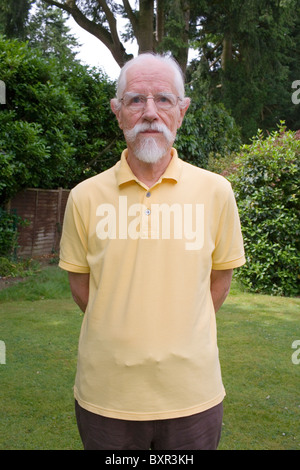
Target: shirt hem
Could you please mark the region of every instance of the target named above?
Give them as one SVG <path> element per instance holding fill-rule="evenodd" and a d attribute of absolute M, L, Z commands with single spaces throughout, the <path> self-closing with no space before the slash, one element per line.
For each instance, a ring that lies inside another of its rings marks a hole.
<path fill-rule="evenodd" d="M 88 267 L 80 266 L 69 263 L 64 261 L 60 259 L 58 265 L 61 269 L 71 272 L 80 273 L 88 273 L 90 272 L 90 268 Z"/>
<path fill-rule="evenodd" d="M 221 403 L 226 395 L 225 390 L 224 390 L 213 399 L 206 402 L 200 405 L 197 405 L 193 407 L 179 410 L 175 410 L 143 413 L 137 412 L 129 412 L 117 410 L 109 410 L 92 404 L 80 398 L 78 392 L 74 386 L 74 396 L 80 406 L 88 411 L 105 417 L 131 421 L 147 421 L 169 419 L 184 417 L 190 416 L 207 410 Z"/>
<path fill-rule="evenodd" d="M 212 267 L 213 270 L 223 270 L 236 268 L 240 267 L 246 263 L 246 260 L 244 254 L 243 256 L 235 260 L 221 263 L 213 264 Z"/>

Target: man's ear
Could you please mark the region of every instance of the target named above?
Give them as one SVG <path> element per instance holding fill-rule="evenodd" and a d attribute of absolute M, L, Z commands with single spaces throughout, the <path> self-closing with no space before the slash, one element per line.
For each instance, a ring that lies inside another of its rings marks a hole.
<path fill-rule="evenodd" d="M 121 120 L 120 113 L 121 108 L 120 103 L 118 99 L 114 98 L 115 99 L 111 99 L 110 104 L 112 112 L 114 113 L 118 121 L 119 125 L 119 126 L 122 130 L 122 124 Z"/>
<path fill-rule="evenodd" d="M 178 120 L 178 129 L 180 128 L 184 117 L 190 105 L 191 99 L 188 97 L 187 97 L 183 99 L 183 103 L 181 103 L 180 108 L 180 114 Z"/>

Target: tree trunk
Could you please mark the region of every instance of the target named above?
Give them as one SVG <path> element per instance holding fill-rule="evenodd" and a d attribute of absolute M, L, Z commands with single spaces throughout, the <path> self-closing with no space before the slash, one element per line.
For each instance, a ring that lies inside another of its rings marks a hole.
<path fill-rule="evenodd" d="M 188 53 L 189 30 L 190 10 L 190 0 L 173 0 L 171 5 L 170 14 L 170 18 L 171 22 L 168 30 L 170 43 L 169 44 L 170 50 L 172 51 L 173 55 L 179 64 L 184 74 L 186 70 L 187 65 Z"/>
<path fill-rule="evenodd" d="M 164 35 L 164 0 L 157 0 L 156 3 L 156 43 L 159 44 L 162 42 Z"/>
<path fill-rule="evenodd" d="M 182 16 L 184 27 L 182 31 L 182 35 L 181 37 L 183 45 L 180 49 L 178 55 L 178 59 L 177 57 L 178 62 L 181 67 L 184 74 L 185 75 L 187 64 L 188 59 L 189 43 L 189 33 L 190 11 L 190 7 L 189 0 L 181 0 Z"/>
<path fill-rule="evenodd" d="M 223 71 L 226 71 L 228 64 L 230 64 L 232 60 L 233 56 L 232 47 L 232 39 L 230 35 L 226 34 L 223 40 L 223 47 L 221 59 L 221 66 Z"/>
<path fill-rule="evenodd" d="M 140 0 L 139 5 L 138 35 L 137 40 L 139 48 L 139 54 L 145 52 L 154 51 L 154 0 Z"/>

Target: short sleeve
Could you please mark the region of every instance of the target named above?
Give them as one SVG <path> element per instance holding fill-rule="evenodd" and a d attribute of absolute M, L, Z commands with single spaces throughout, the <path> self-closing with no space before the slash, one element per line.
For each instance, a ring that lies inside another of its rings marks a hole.
<path fill-rule="evenodd" d="M 90 270 L 87 261 L 87 231 L 79 212 L 74 202 L 72 191 L 71 190 L 67 203 L 65 211 L 62 234 L 60 245 L 60 255 L 59 266 L 63 269 L 71 272 L 84 273 L 89 273 Z"/>
<path fill-rule="evenodd" d="M 212 257 L 212 269 L 217 270 L 223 270 L 236 268 L 242 266 L 245 262 L 244 248 L 239 215 L 237 206 L 231 186 L 230 185 L 226 200 L 222 209 L 219 220 L 215 242 L 215 248 Z"/>

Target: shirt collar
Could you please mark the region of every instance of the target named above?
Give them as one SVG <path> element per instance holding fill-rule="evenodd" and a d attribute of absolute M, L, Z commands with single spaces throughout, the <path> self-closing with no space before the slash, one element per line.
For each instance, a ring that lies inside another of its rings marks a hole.
<path fill-rule="evenodd" d="M 140 184 L 141 183 L 132 171 L 127 162 L 128 149 L 126 149 L 122 152 L 121 159 L 117 167 L 116 172 L 117 182 L 119 186 L 123 184 L 131 181 L 135 181 Z M 181 171 L 181 161 L 178 156 L 176 148 L 172 148 L 171 151 L 172 158 L 168 166 L 165 171 L 156 184 L 160 183 L 163 179 L 167 179 L 175 181 L 177 183 L 179 179 Z"/>

